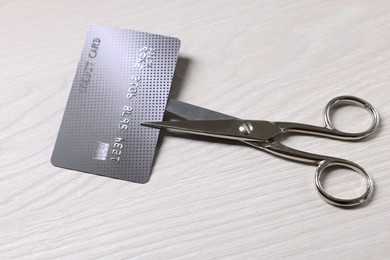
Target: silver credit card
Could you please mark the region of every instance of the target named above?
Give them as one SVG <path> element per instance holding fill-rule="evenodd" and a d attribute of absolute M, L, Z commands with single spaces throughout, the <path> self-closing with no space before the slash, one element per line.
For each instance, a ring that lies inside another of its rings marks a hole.
<path fill-rule="evenodd" d="M 161 121 L 163 117 L 180 48 L 180 40 L 176 38 L 153 34 L 98 25 L 94 25 L 90 27 L 77 69 L 51 160 L 52 164 L 56 166 L 105 176 L 140 183 L 146 183 L 149 179 L 156 146 L 160 130 L 141 126 L 140 122 Z"/>

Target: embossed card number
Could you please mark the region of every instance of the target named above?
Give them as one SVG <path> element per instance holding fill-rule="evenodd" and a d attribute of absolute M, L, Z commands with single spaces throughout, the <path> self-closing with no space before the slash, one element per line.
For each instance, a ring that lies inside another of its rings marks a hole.
<path fill-rule="evenodd" d="M 159 132 L 157 129 L 142 127 L 141 122 L 162 120 L 171 85 L 180 46 L 180 42 L 177 38 L 98 25 L 90 26 L 77 70 L 52 156 L 52 163 L 56 166 L 145 184 L 149 179 Z"/>

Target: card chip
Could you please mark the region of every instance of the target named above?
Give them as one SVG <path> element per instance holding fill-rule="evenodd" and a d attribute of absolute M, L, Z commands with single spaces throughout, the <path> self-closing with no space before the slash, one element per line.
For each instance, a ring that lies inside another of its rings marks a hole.
<path fill-rule="evenodd" d="M 109 149 L 109 145 L 108 143 L 104 143 L 99 141 L 97 141 L 97 144 L 94 153 L 93 159 L 98 160 L 106 160 L 108 151 Z"/>

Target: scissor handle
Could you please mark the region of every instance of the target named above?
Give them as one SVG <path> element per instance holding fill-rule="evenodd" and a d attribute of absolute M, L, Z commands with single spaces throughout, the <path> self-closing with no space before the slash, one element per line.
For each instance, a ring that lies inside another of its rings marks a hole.
<path fill-rule="evenodd" d="M 372 179 L 368 173 L 360 166 L 350 161 L 333 157 L 315 154 L 294 149 L 286 146 L 276 141 L 265 143 L 249 141 L 242 141 L 245 143 L 254 147 L 285 158 L 289 159 L 318 165 L 315 177 L 315 185 L 321 197 L 327 202 L 333 205 L 343 207 L 350 207 L 359 205 L 367 201 L 372 193 L 374 187 Z M 363 194 L 357 197 L 350 199 L 343 199 L 332 196 L 326 192 L 322 185 L 325 174 L 325 170 L 333 166 L 344 167 L 352 170 L 361 175 L 365 181 L 365 190 Z"/>
<path fill-rule="evenodd" d="M 371 176 L 361 167 L 353 162 L 341 159 L 337 159 L 326 159 L 320 162 L 319 162 L 315 176 L 315 184 L 318 191 L 321 197 L 327 202 L 333 205 L 343 207 L 351 207 L 359 205 L 363 203 L 368 200 L 372 193 L 374 185 Z M 343 199 L 335 197 L 331 195 L 325 191 L 322 185 L 323 174 L 327 168 L 333 167 L 334 166 L 343 167 L 348 168 L 358 173 L 364 178 L 365 182 L 365 190 L 363 194 L 357 197 L 349 199 Z"/>
<path fill-rule="evenodd" d="M 329 101 L 325 108 L 324 113 L 324 122 L 325 126 L 323 127 L 299 123 L 285 122 L 275 122 L 273 123 L 280 127 L 283 133 L 300 133 L 314 135 L 325 136 L 331 138 L 343 140 L 359 140 L 366 137 L 371 134 L 375 131 L 379 124 L 379 115 L 376 109 L 370 104 L 366 101 L 362 99 L 352 96 L 339 96 Z M 369 111 L 373 119 L 370 127 L 366 130 L 361 132 L 355 133 L 350 133 L 338 130 L 333 124 L 331 118 L 331 112 L 338 104 L 343 104 L 359 106 L 364 108 Z"/>
<path fill-rule="evenodd" d="M 324 110 L 324 119 L 325 127 L 332 130 L 334 134 L 338 135 L 341 139 L 352 140 L 356 140 L 364 138 L 373 133 L 376 128 L 378 127 L 379 123 L 379 115 L 377 111 L 371 104 L 364 100 L 360 98 L 352 96 L 340 96 L 336 97 L 329 101 Z M 333 124 L 331 118 L 331 112 L 333 108 L 339 104 L 356 105 L 364 108 L 369 111 L 371 115 L 373 120 L 370 127 L 366 130 L 361 132 L 355 133 L 350 133 L 341 131 L 336 128 Z"/>

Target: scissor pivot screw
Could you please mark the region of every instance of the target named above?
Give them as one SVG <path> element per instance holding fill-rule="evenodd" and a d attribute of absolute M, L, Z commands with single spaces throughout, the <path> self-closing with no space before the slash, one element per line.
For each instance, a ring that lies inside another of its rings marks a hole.
<path fill-rule="evenodd" d="M 239 129 L 240 133 L 244 135 L 248 135 L 252 133 L 253 131 L 253 125 L 249 122 L 244 122 L 240 124 Z"/>

